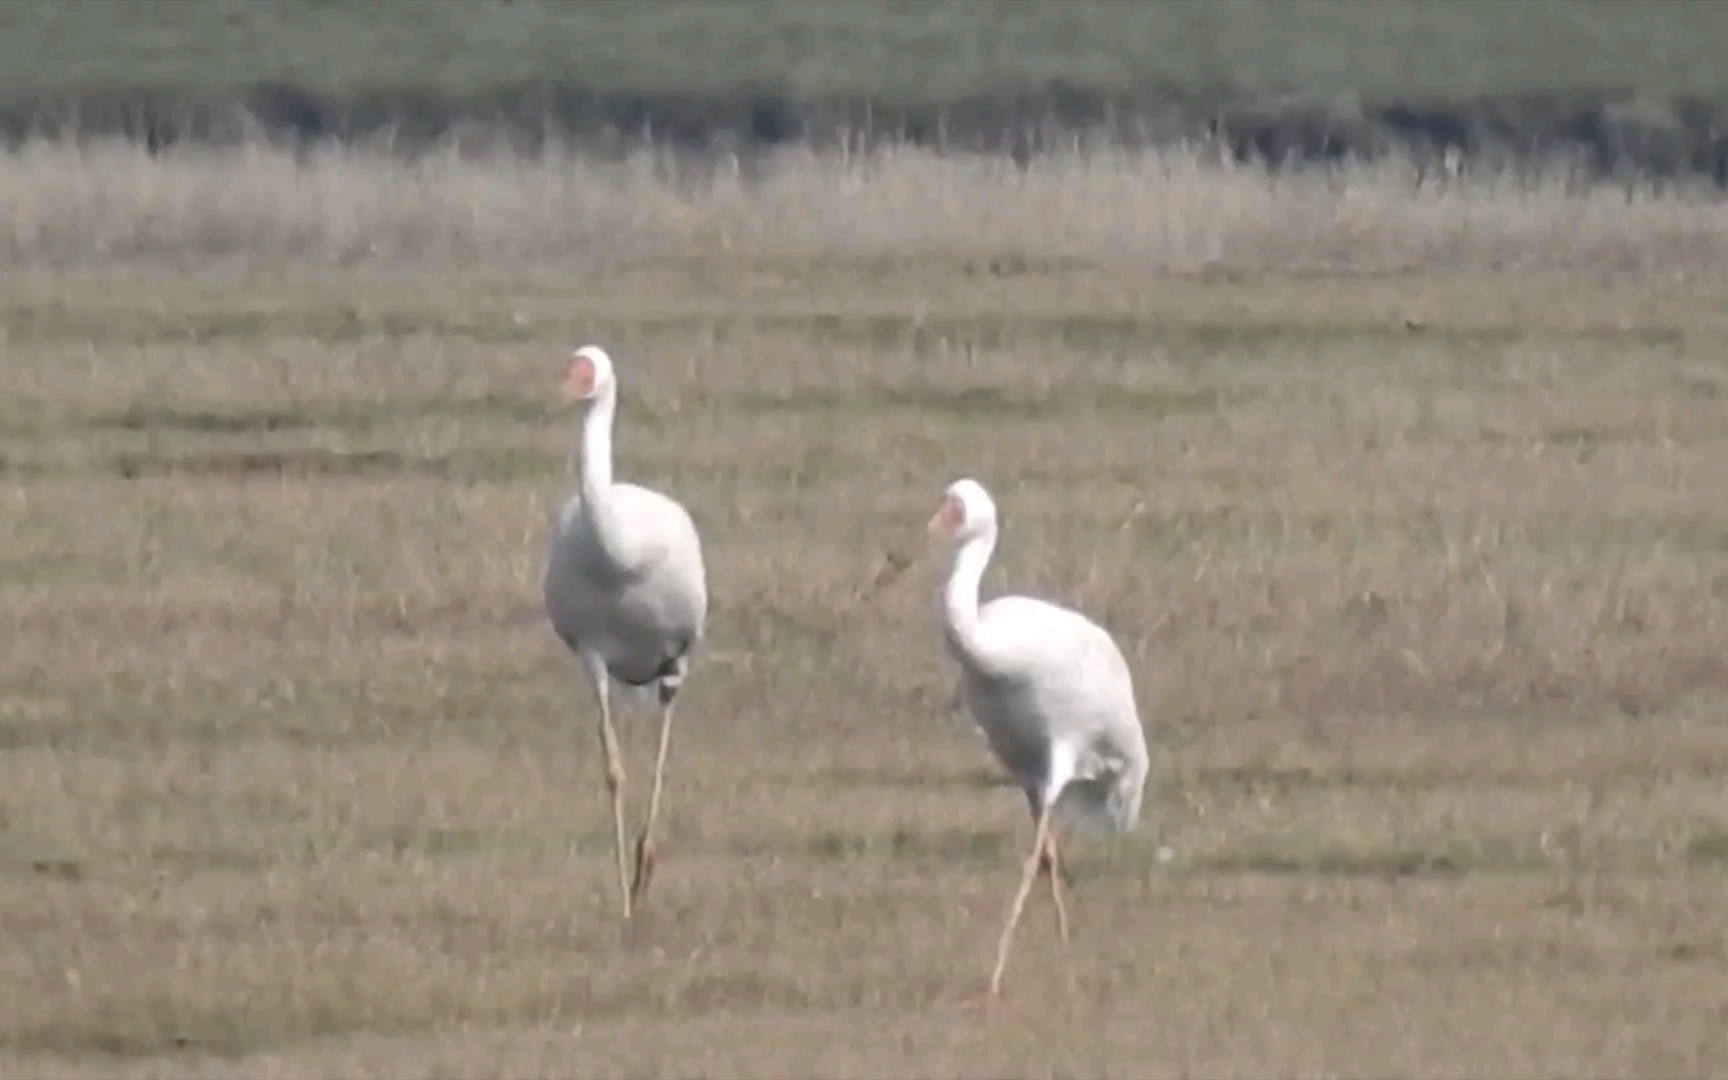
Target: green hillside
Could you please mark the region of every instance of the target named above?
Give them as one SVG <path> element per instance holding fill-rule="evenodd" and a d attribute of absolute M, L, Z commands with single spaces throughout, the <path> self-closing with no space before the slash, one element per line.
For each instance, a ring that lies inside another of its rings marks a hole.
<path fill-rule="evenodd" d="M 436 134 L 458 117 L 509 121 L 527 128 L 655 127 L 699 136 L 730 125 L 779 138 L 871 116 L 878 124 L 943 115 L 947 134 L 1022 126 L 1051 112 L 1065 122 L 1155 114 L 1191 124 L 1224 112 L 1288 117 L 1291 97 L 1354 145 L 1387 107 L 1460 110 L 1456 125 L 1519 142 L 1527 128 L 1567 124 L 1588 141 L 1602 125 L 1576 114 L 1618 102 L 1607 126 L 1625 122 L 1627 97 L 1640 133 L 1685 129 L 1683 156 L 1699 157 L 1719 135 L 1720 102 L 1728 100 L 1728 5 L 1697 0 L 1224 0 L 1203 3 L 1144 0 L 668 0 L 638 1 L 458 0 L 382 3 L 371 0 L 218 0 L 137 2 L 18 0 L 0 7 L 0 118 L 14 134 L 75 121 L 86 128 L 136 128 L 144 117 L 178 115 L 180 125 L 215 127 L 226 104 L 245 103 L 272 124 L 320 128 L 404 123 Z"/>
<path fill-rule="evenodd" d="M 1116 0 L 898 0 L 640 0 L 634 3 L 473 0 L 376 3 L 371 0 L 201 0 L 195 3 L 16 0 L 0 7 L 0 65 L 8 91 L 123 86 L 219 88 L 288 80 L 330 94 L 407 86 L 465 96 L 524 82 L 554 80 L 606 91 L 729 94 L 750 86 L 770 86 L 800 96 L 859 93 L 909 105 L 1059 78 L 1100 90 L 1123 90 L 1150 80 L 1194 88 L 1225 84 L 1247 92 L 1306 91 L 1453 95 L 1624 84 L 1654 93 L 1711 92 L 1728 87 L 1721 46 L 1728 43 L 1728 6 L 1710 2 L 1581 2 L 1577 0 L 1221 0 L 1211 3 Z"/>

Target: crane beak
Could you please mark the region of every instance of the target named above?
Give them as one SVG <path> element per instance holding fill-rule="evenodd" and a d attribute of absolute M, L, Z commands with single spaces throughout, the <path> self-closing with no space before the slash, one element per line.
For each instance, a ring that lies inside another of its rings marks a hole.
<path fill-rule="evenodd" d="M 945 498 L 936 512 L 929 521 L 927 531 L 931 536 L 946 539 L 952 538 L 958 530 L 964 519 L 964 510 L 953 497 Z"/>

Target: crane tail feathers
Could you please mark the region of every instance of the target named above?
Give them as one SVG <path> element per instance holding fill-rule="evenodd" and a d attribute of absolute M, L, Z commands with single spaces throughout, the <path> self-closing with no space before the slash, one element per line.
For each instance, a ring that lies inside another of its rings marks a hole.
<path fill-rule="evenodd" d="M 661 676 L 658 682 L 658 701 L 663 706 L 669 705 L 676 696 L 680 689 L 684 680 L 685 672 L 685 666 L 681 657 L 676 667 L 671 671 Z"/>
<path fill-rule="evenodd" d="M 666 660 L 645 680 L 635 681 L 619 676 L 619 681 L 631 698 L 645 703 L 656 702 L 662 706 L 669 705 L 679 692 L 689 668 L 687 645 L 683 651 Z"/>
<path fill-rule="evenodd" d="M 1131 782 L 1114 784 L 1101 790 L 1091 785 L 1075 784 L 1066 789 L 1057 805 L 1058 813 L 1079 831 L 1094 836 L 1134 832 L 1139 820 L 1143 793 L 1141 786 Z"/>

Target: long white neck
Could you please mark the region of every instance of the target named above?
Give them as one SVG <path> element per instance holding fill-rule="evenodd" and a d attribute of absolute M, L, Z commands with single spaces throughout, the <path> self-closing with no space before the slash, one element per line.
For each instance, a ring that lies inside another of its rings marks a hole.
<path fill-rule="evenodd" d="M 979 613 L 979 593 L 982 576 L 993 553 L 997 537 L 995 528 L 988 528 L 960 545 L 952 555 L 948 577 L 942 592 L 944 624 L 948 639 L 962 661 L 975 668 L 987 667 Z"/>
<path fill-rule="evenodd" d="M 616 410 L 616 390 L 608 390 L 590 405 L 581 423 L 579 480 L 581 493 L 586 503 L 599 504 L 612 483 L 613 467 L 613 429 Z"/>
<path fill-rule="evenodd" d="M 615 565 L 623 565 L 626 560 L 625 539 L 609 494 L 613 481 L 613 425 L 616 409 L 616 390 L 608 389 L 591 404 L 581 422 L 580 445 L 580 462 L 577 466 L 582 513 L 600 550 Z"/>

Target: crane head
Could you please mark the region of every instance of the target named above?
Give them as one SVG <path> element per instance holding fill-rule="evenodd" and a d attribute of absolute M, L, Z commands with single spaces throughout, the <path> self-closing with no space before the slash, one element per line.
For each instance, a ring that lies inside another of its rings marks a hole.
<path fill-rule="evenodd" d="M 969 477 L 950 483 L 929 524 L 929 530 L 933 535 L 955 542 L 962 542 L 996 526 L 996 510 L 993 500 L 981 484 Z"/>
<path fill-rule="evenodd" d="M 564 393 L 569 400 L 577 402 L 594 400 L 613 388 L 615 378 L 612 363 L 607 353 L 598 346 L 588 345 L 576 350 L 570 358 L 564 384 Z"/>

